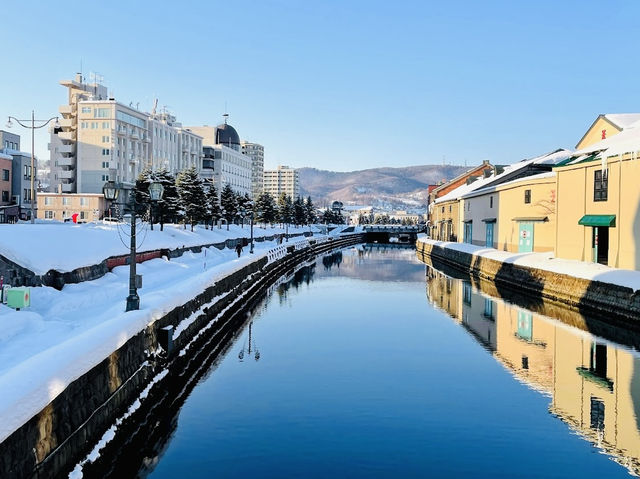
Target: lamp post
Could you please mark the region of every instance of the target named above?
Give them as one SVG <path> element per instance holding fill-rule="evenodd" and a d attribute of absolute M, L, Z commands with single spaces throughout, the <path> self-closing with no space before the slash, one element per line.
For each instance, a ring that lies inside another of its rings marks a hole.
<path fill-rule="evenodd" d="M 254 234 L 253 230 L 254 224 L 254 213 L 252 210 L 250 213 L 250 254 L 254 254 Z"/>
<path fill-rule="evenodd" d="M 31 160 L 30 183 L 30 218 L 32 225 L 35 221 L 34 214 L 34 202 L 35 198 L 34 189 L 34 174 L 35 170 L 34 165 L 35 161 L 34 142 L 34 138 L 35 130 L 45 127 L 48 124 L 55 119 L 54 127 L 59 128 L 58 116 L 49 118 L 48 120 L 36 120 L 33 109 L 32 111 L 31 120 L 20 120 L 10 115 L 6 124 L 7 128 L 12 128 L 13 124 L 11 120 L 13 120 L 21 126 L 31 130 Z M 22 122 L 31 121 L 31 126 Z M 42 123 L 37 126 L 35 122 Z"/>
<path fill-rule="evenodd" d="M 139 310 L 140 299 L 137 293 L 136 268 L 136 210 L 135 191 L 130 192 L 130 207 L 131 211 L 130 220 L 130 249 L 129 294 L 126 300 L 126 311 Z M 109 180 L 103 187 L 103 194 L 106 199 L 112 201 L 116 200 L 119 193 L 119 189 L 115 182 Z M 162 197 L 164 189 L 162 184 L 153 182 L 149 187 L 149 193 L 152 202 L 158 202 Z"/>

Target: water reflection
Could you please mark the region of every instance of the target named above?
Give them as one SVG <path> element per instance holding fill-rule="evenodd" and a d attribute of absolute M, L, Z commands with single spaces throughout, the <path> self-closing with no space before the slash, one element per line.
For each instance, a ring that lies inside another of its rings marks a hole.
<path fill-rule="evenodd" d="M 364 244 L 342 251 L 338 251 L 323 257 L 322 262 L 324 269 L 321 277 L 345 277 L 369 281 L 384 282 L 411 282 L 422 283 L 424 279 L 424 269 L 422 265 L 415 261 L 415 247 L 407 245 L 395 245 Z"/>
<path fill-rule="evenodd" d="M 576 317 L 577 312 L 563 311 L 559 319 L 569 318 L 569 325 L 539 313 L 525 309 L 492 296 L 482 290 L 492 289 L 490 283 L 452 278 L 428 265 L 426 269 L 426 293 L 431 304 L 444 311 L 476 338 L 485 348 L 521 382 L 551 398 L 549 412 L 559 418 L 635 475 L 640 475 L 640 356 L 636 349 L 615 343 L 619 338 L 628 339 L 628 332 L 615 330 L 612 326 L 602 330 L 609 334 L 603 337 L 569 326 L 575 324 L 587 330 L 587 319 Z M 560 310 L 559 306 L 548 305 L 540 307 L 553 311 Z"/>

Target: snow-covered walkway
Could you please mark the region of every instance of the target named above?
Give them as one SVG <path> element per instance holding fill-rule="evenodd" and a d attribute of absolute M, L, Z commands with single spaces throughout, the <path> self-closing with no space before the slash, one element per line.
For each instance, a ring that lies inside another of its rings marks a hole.
<path fill-rule="evenodd" d="M 121 266 L 97 280 L 67 285 L 60 291 L 47 287 L 31 288 L 31 307 L 18 312 L 0 304 L 0 427 L 0 442 L 42 409 L 74 380 L 99 363 L 115 350 L 157 318 L 194 297 L 219 279 L 268 254 L 269 250 L 277 246 L 275 241 L 256 243 L 255 253 L 251 255 L 247 246 L 239 259 L 231 249 L 206 248 L 200 253 L 186 253 L 175 260 L 155 259 L 138 264 L 138 272 L 143 275 L 143 288 L 139 290 L 141 301 L 140 310 L 124 313 L 125 299 L 128 294 L 128 266 Z M 29 261 L 39 272 L 60 264 L 69 269 L 95 262 L 96 254 L 102 259 L 110 254 L 121 254 L 116 237 L 116 249 L 104 253 L 105 241 L 85 249 L 86 243 L 73 249 L 79 254 L 73 261 L 68 253 L 63 260 L 54 260 L 54 250 L 40 251 Z M 21 245 L 4 237 L 0 241 L 3 254 L 10 250 L 17 251 L 35 245 L 35 239 Z M 182 235 L 183 229 L 169 233 L 173 239 L 172 245 L 195 245 L 198 240 L 190 237 L 187 243 Z M 196 233 L 200 238 L 200 244 L 216 242 L 211 233 L 203 230 Z M 168 242 L 153 239 L 151 248 L 166 247 Z M 65 242 L 57 236 L 49 239 L 60 248 Z M 307 239 L 294 238 L 287 244 L 308 243 Z M 230 231 L 227 237 L 238 237 L 237 232 Z M 98 248 L 99 253 L 87 253 L 91 248 Z M 86 228 L 87 237 L 93 234 L 92 228 Z"/>
<path fill-rule="evenodd" d="M 579 278 L 632 288 L 635 292 L 640 289 L 640 271 L 618 269 L 595 263 L 555 258 L 553 252 L 543 253 L 515 253 L 498 250 L 491 248 L 463 243 L 443 242 L 430 239 L 422 235 L 417 241 L 468 253 L 474 256 L 482 257 L 498 261 L 547 271 L 555 273 L 568 275 Z"/>

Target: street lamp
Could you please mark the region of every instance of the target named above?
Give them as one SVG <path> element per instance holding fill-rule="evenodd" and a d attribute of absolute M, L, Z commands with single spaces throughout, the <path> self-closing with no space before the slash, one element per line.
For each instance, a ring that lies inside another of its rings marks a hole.
<path fill-rule="evenodd" d="M 43 128 L 53 120 L 55 119 L 54 128 L 58 128 L 60 127 L 57 116 L 51 118 L 47 120 L 36 120 L 34 116 L 34 112 L 32 109 L 31 122 L 31 126 L 21 122 L 27 122 L 30 120 L 20 120 L 10 115 L 6 124 L 7 129 L 13 127 L 12 119 L 21 126 L 31 130 L 31 163 L 30 186 L 30 217 L 32 225 L 35 222 L 34 211 L 35 191 L 34 193 L 34 174 L 35 170 L 34 165 L 35 161 L 34 144 L 34 134 L 36 129 Z M 42 123 L 37 126 L 35 122 Z"/>
<path fill-rule="evenodd" d="M 126 300 L 126 311 L 138 310 L 140 302 L 137 292 L 136 269 L 136 211 L 135 192 L 132 190 L 129 197 L 131 204 L 129 205 L 131 210 L 130 225 L 130 251 L 129 294 Z M 106 200 L 113 201 L 117 199 L 119 191 L 118 185 L 112 181 L 107 181 L 103 187 L 103 194 Z M 159 201 L 162 197 L 164 190 L 163 185 L 154 182 L 149 187 L 150 196 L 152 201 Z"/>
<path fill-rule="evenodd" d="M 250 254 L 254 254 L 254 234 L 253 230 L 254 224 L 254 213 L 252 210 L 250 213 Z"/>

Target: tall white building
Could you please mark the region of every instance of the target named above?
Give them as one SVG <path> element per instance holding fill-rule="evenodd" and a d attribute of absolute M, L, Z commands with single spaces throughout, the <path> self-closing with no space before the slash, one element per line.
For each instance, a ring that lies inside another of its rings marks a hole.
<path fill-rule="evenodd" d="M 263 191 L 264 161 L 264 147 L 259 144 L 242 140 L 241 143 L 242 153 L 251 158 L 252 166 L 252 192 L 253 198 L 257 198 Z"/>
<path fill-rule="evenodd" d="M 288 195 L 294 200 L 300 195 L 299 178 L 299 174 L 298 170 L 285 166 L 278 166 L 276 170 L 265 170 L 263 178 L 264 180 L 264 192 L 269 193 L 273 198 L 277 199 L 282 193 L 286 193 Z"/>
<path fill-rule="evenodd" d="M 60 128 L 51 130 L 50 153 L 50 188 L 52 192 L 73 193 L 101 193 L 104 182 L 112 180 L 127 186 L 134 184 L 142 169 L 166 167 L 174 175 L 181 170 L 193 166 L 202 171 L 202 138 L 183 128 L 171 114 L 147 114 L 130 105 L 124 105 L 108 95 L 107 88 L 99 83 L 86 84 L 79 73 L 74 80 L 66 80 L 59 83 L 68 88 L 68 103 L 59 108 L 61 116 Z"/>
<path fill-rule="evenodd" d="M 207 126 L 195 127 L 186 127 L 187 129 L 203 138 L 204 149 L 203 169 L 202 176 L 212 181 L 219 193 L 225 185 L 229 184 L 235 192 L 243 195 L 247 194 L 251 196 L 252 192 L 252 163 L 251 158 L 242 154 L 239 136 L 237 132 L 225 119 L 224 123 L 214 127 Z"/>

